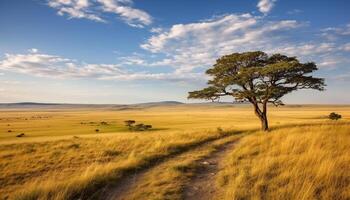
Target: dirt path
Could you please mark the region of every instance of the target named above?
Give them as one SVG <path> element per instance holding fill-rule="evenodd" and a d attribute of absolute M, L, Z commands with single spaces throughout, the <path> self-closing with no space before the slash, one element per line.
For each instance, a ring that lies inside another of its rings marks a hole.
<path fill-rule="evenodd" d="M 201 167 L 201 171 L 195 171 L 195 174 L 204 172 L 203 179 L 198 179 L 196 174 L 189 185 L 193 184 L 199 187 L 205 187 L 209 186 L 211 187 L 214 185 L 212 181 L 215 181 L 211 175 L 211 173 L 215 173 L 218 169 L 215 163 L 219 162 L 226 150 L 230 149 L 233 145 L 237 139 L 233 140 L 229 140 L 223 144 L 219 146 L 215 152 L 208 155 L 207 154 L 208 158 L 202 157 L 194 158 L 192 154 L 195 152 L 199 152 L 204 150 L 214 143 L 229 139 L 230 136 L 222 138 L 212 141 L 203 144 L 199 146 L 182 153 L 169 158 L 158 161 L 158 163 L 153 163 L 149 168 L 136 171 L 124 178 L 116 184 L 105 189 L 102 193 L 103 193 L 102 198 L 108 200 L 120 200 L 141 199 L 145 199 L 138 194 L 142 193 L 148 193 L 151 195 L 157 195 L 147 190 L 147 186 L 149 179 L 153 178 L 156 176 L 162 179 L 162 176 L 158 173 L 168 170 L 169 166 L 174 166 L 184 160 L 189 158 L 195 160 L 192 162 L 198 162 L 205 163 L 208 159 L 208 162 L 213 163 L 213 165 L 208 165 L 211 170 L 206 170 Z M 197 195 L 196 187 L 185 187 L 185 198 L 192 199 L 191 194 Z M 208 182 L 203 180 L 208 177 Z M 181 196 L 181 192 L 177 192 Z M 138 195 L 134 192 L 137 191 Z M 201 199 L 200 197 L 195 199 Z"/>
<path fill-rule="evenodd" d="M 197 161 L 199 166 L 195 172 L 195 175 L 192 177 L 190 182 L 185 186 L 183 196 L 184 199 L 193 200 L 210 200 L 218 198 L 220 189 L 216 187 L 215 181 L 217 173 L 222 170 L 219 164 L 223 159 L 229 150 L 233 149 L 236 142 L 230 142 L 222 146 L 215 152 L 209 156 L 203 159 Z"/>

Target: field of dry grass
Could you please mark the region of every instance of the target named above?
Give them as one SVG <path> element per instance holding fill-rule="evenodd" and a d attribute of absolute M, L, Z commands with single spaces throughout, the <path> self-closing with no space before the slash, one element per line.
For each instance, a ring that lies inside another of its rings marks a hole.
<path fill-rule="evenodd" d="M 268 192 L 285 180 L 290 180 L 290 190 L 296 184 L 304 184 L 305 194 L 310 195 L 305 190 L 320 191 L 320 197 L 328 197 L 337 187 L 349 192 L 349 179 L 344 174 L 343 165 L 349 162 L 349 136 L 350 106 L 289 106 L 278 108 L 271 108 L 270 120 L 273 130 L 269 134 L 251 133 L 246 137 L 245 131 L 259 129 L 259 123 L 249 106 L 243 105 L 230 106 L 222 105 L 179 105 L 167 107 L 158 107 L 124 110 L 93 110 L 89 109 L 69 110 L 11 110 L 1 110 L 0 115 L 0 194 L 1 199 L 70 199 L 90 194 L 108 183 L 116 182 L 131 170 L 146 167 L 157 161 L 185 152 L 190 156 L 180 162 L 168 162 L 158 168 L 163 172 L 162 179 L 144 179 L 147 186 L 142 188 L 155 195 L 165 195 L 172 191 L 180 191 L 182 184 L 189 180 L 181 175 L 186 175 L 186 171 L 176 170 L 168 174 L 164 174 L 164 168 L 175 169 L 184 169 L 193 165 L 193 161 L 210 153 L 210 145 L 201 150 L 196 147 L 211 141 L 221 143 L 219 140 L 231 137 L 232 133 L 242 132 L 242 138 L 239 144 L 224 163 L 226 170 L 219 175 L 218 182 L 227 190 L 227 196 L 248 197 L 241 194 L 240 188 L 253 186 L 264 193 L 264 197 L 275 197 Z M 122 122 L 129 119 L 153 125 L 154 129 L 146 132 L 129 132 Z M 333 111 L 342 114 L 344 118 L 338 123 L 330 123 L 326 116 Z M 286 170 L 291 171 L 297 176 L 309 175 L 299 182 L 293 182 L 293 176 L 284 178 Z M 319 185 L 322 189 L 313 187 L 312 182 L 326 179 Z M 298 172 L 297 168 L 305 165 L 309 168 L 303 172 Z M 263 169 L 254 169 L 251 164 L 259 164 Z M 14 136 L 19 133 L 25 133 L 24 137 L 18 138 Z M 254 178 L 257 172 L 263 177 Z M 270 169 L 273 174 L 263 174 Z M 220 126 L 225 132 L 216 131 Z M 323 194 L 324 187 L 330 190 Z M 275 192 L 283 194 L 289 190 Z M 242 172 L 247 173 L 247 177 L 243 177 Z M 338 193 L 345 196 L 349 193 Z M 160 174 L 156 170 L 151 173 Z M 333 162 L 330 158 L 338 160 Z M 290 169 L 285 166 L 295 167 Z M 313 177 L 312 172 L 317 173 Z M 306 200 L 310 196 L 304 196 Z M 161 193 L 151 191 L 162 191 Z"/>
<path fill-rule="evenodd" d="M 272 131 L 268 134 L 262 133 L 253 134 L 244 138 L 234 151 L 227 156 L 225 166 L 218 179 L 218 183 L 221 187 L 225 187 L 226 194 L 223 199 L 311 199 L 324 199 L 341 200 L 350 198 L 350 157 L 349 153 L 350 147 L 350 123 L 345 123 L 337 122 L 335 123 L 327 123 L 320 125 L 315 125 L 297 126 L 277 129 Z"/>

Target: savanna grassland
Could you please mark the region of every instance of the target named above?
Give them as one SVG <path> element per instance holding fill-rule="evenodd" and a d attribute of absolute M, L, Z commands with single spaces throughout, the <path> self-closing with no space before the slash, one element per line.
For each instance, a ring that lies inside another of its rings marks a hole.
<path fill-rule="evenodd" d="M 259 131 L 260 124 L 249 105 L 192 104 L 194 105 L 150 106 L 126 109 L 81 108 L 77 109 L 4 109 L 0 110 L 0 199 L 119 199 L 168 199 L 184 199 L 182 193 L 191 182 L 199 166 L 198 162 L 218 151 L 222 145 L 234 142 L 235 144 L 219 163 L 222 170 L 215 175 L 213 186 L 221 189 L 214 197 L 221 199 L 349 199 L 350 167 L 350 106 L 304 106 L 296 105 L 269 108 L 269 117 L 272 130 L 267 134 Z M 150 131 L 137 132 L 129 131 L 124 124 L 124 120 L 135 120 L 140 123 L 150 124 L 154 127 Z M 330 121 L 326 116 L 331 112 L 341 113 L 343 117 L 340 121 Z M 137 180 L 130 184 L 128 174 L 138 174 Z M 24 133 L 24 137 L 16 137 L 19 133 Z"/>

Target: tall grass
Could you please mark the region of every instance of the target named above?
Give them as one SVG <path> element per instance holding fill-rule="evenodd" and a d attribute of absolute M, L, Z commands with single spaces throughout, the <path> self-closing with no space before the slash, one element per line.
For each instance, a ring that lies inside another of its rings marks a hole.
<path fill-rule="evenodd" d="M 4 182 L 10 186 L 2 189 L 12 199 L 23 199 L 27 200 L 42 199 L 52 199 L 57 200 L 85 198 L 94 194 L 97 190 L 111 182 L 116 181 L 124 175 L 137 169 L 144 168 L 156 161 L 181 152 L 186 151 L 193 147 L 233 134 L 233 133 L 202 132 L 197 134 L 189 133 L 159 135 L 161 134 L 149 135 L 142 135 L 121 139 L 118 136 L 109 138 L 91 139 L 73 139 L 74 142 L 70 141 L 62 141 L 59 147 L 56 141 L 48 144 L 38 144 L 31 147 L 36 150 L 22 156 L 24 165 L 17 165 L 18 169 L 5 167 L 4 174 L 8 182 Z M 20 170 L 22 174 L 28 173 L 24 181 L 28 184 L 11 186 L 10 177 Z M 35 162 L 35 164 L 39 169 L 30 169 L 31 162 Z M 27 144 L 16 144 L 24 149 L 28 148 Z M 45 145 L 46 149 L 37 150 L 39 145 Z M 44 162 L 40 166 L 38 163 L 37 157 Z M 51 158 L 53 153 L 58 155 L 56 159 Z M 14 163 L 8 163 L 8 165 L 14 165 Z M 31 171 L 38 174 L 31 174 Z"/>
<path fill-rule="evenodd" d="M 248 136 L 242 139 L 240 144 L 235 149 L 227 158 L 224 171 L 220 173 L 218 183 L 221 187 L 225 187 L 225 199 L 291 199 L 328 199 L 337 200 L 350 198 L 350 124 L 343 123 L 331 123 L 315 126 L 298 126 L 286 128 L 276 129 L 268 133 L 261 133 Z"/>
<path fill-rule="evenodd" d="M 200 105 L 196 106 L 184 105 L 177 107 L 158 107 L 124 111 L 98 110 L 58 110 L 54 112 L 42 110 L 12 111 L 0 111 L 0 199 L 64 199 L 77 197 L 76 195 L 87 195 L 109 182 L 114 182 L 133 169 L 150 165 L 154 160 L 173 155 L 206 141 L 223 136 L 215 131 L 219 126 L 225 130 L 251 130 L 259 127 L 259 122 L 249 106 L 223 105 L 218 106 Z M 289 133 L 296 136 L 289 141 L 304 144 L 304 137 L 307 127 L 298 127 L 292 128 L 291 124 L 318 124 L 329 121 L 326 117 L 332 110 L 343 115 L 342 121 L 349 121 L 350 106 L 306 106 L 270 108 L 270 116 L 271 127 L 279 127 L 290 126 L 283 129 L 284 133 L 277 129 L 266 135 L 256 136 L 257 141 L 250 139 L 252 144 L 275 135 L 284 135 L 275 139 L 275 143 L 283 142 L 286 138 L 290 138 Z M 142 133 L 129 132 L 124 126 L 123 120 L 131 119 L 153 125 L 155 130 Z M 325 146 L 331 145 L 337 137 L 331 137 L 323 142 Z M 15 134 L 24 132 L 26 137 L 16 138 Z M 331 125 L 332 136 L 334 131 L 341 126 Z M 314 127 L 312 134 L 317 135 L 318 127 Z M 101 125 L 100 121 L 106 121 L 110 125 Z M 288 161 L 288 156 L 293 154 L 287 154 L 283 157 Z M 99 133 L 94 132 L 96 128 L 100 129 Z"/>

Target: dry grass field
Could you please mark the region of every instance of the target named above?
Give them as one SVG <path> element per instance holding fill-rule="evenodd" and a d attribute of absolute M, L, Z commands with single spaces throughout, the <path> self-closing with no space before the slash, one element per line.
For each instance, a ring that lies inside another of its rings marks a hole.
<path fill-rule="evenodd" d="M 225 168 L 217 175 L 216 185 L 224 189 L 220 197 L 242 199 L 349 199 L 349 189 L 350 143 L 350 106 L 297 106 L 271 107 L 269 115 L 272 129 L 268 134 L 257 131 L 260 124 L 249 105 L 197 105 L 156 106 L 133 109 L 21 109 L 4 109 L 0 111 L 0 199 L 54 199 L 101 198 L 101 188 L 123 183 L 124 177 L 136 170 L 148 169 L 137 182 L 126 191 L 124 196 L 133 199 L 143 199 L 146 193 L 150 199 L 183 199 L 181 192 L 186 185 L 191 184 L 191 178 L 197 166 L 196 162 L 214 152 L 217 146 L 235 140 L 237 144 L 226 156 L 220 164 Z M 141 123 L 150 124 L 155 128 L 142 132 L 130 132 L 122 122 L 130 119 Z M 333 111 L 342 114 L 343 118 L 337 122 L 331 122 L 326 116 Z M 15 137 L 23 132 L 25 137 Z M 154 174 L 160 175 L 157 179 L 152 178 Z M 107 188 L 105 191 L 116 192 Z"/>

